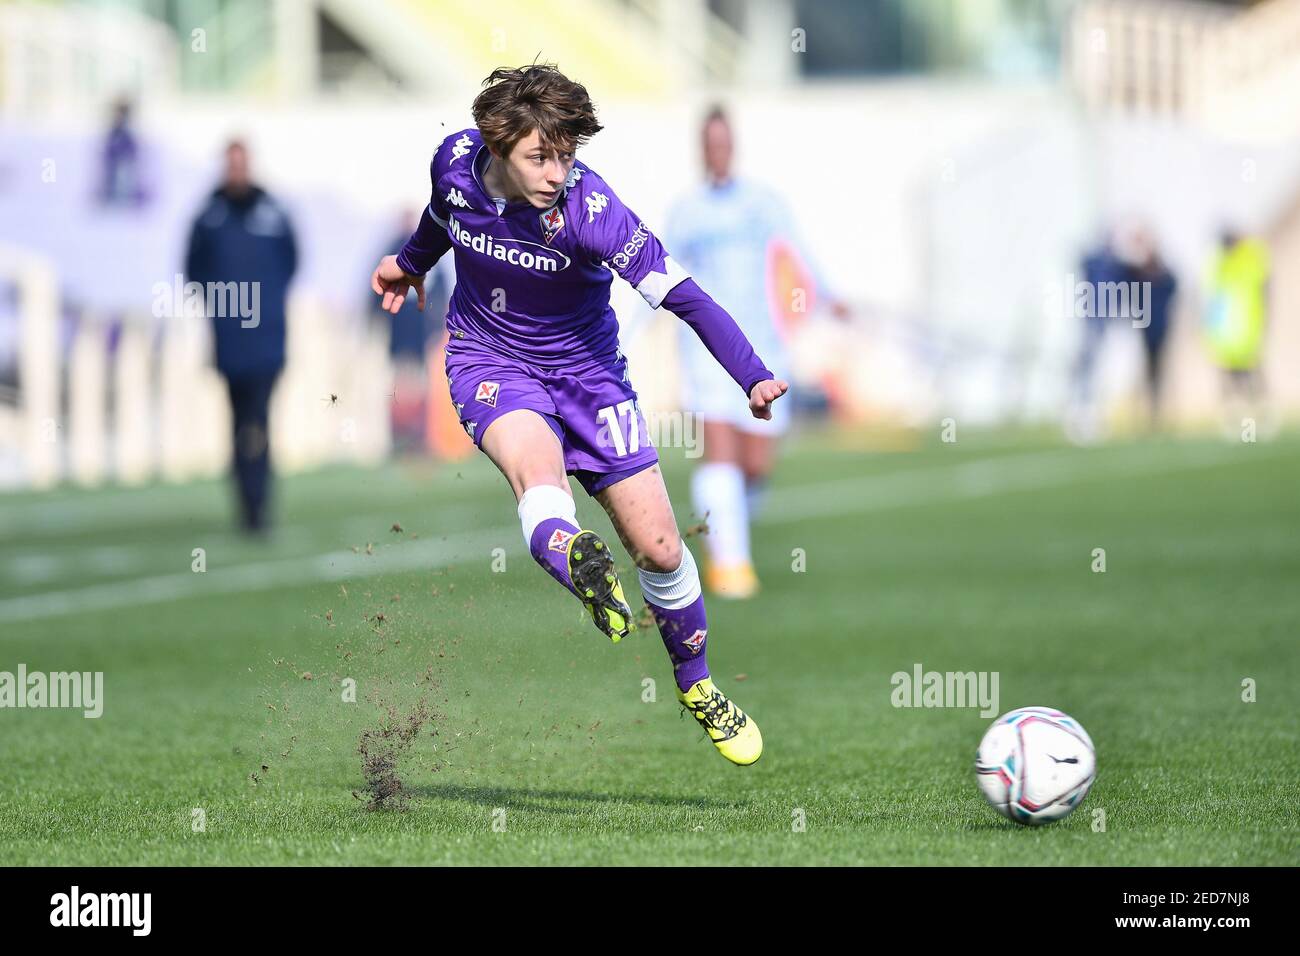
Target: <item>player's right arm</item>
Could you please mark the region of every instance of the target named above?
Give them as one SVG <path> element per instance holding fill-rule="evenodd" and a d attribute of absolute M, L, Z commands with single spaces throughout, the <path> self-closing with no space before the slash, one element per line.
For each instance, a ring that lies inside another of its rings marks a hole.
<path fill-rule="evenodd" d="M 398 263 L 399 256 L 389 255 L 382 258 L 372 274 L 372 290 L 378 295 L 382 296 L 382 310 L 396 315 L 401 309 L 410 291 L 415 290 L 417 297 L 417 307 L 422 311 L 425 306 L 424 275 L 407 273 Z"/>
<path fill-rule="evenodd" d="M 383 257 L 372 274 L 372 290 L 382 297 L 382 308 L 395 315 L 399 312 L 411 290 L 416 291 L 418 308 L 423 311 L 425 304 L 424 276 L 451 247 L 451 240 L 447 230 L 447 214 L 440 201 L 438 186 L 438 168 L 440 148 L 430 165 L 432 187 L 431 198 L 415 231 L 398 254 Z"/>

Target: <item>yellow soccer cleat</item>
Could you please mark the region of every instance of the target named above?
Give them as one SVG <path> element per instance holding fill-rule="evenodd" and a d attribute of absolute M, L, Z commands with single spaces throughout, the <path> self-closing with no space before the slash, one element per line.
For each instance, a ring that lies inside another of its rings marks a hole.
<path fill-rule="evenodd" d="M 732 564 L 712 564 L 707 568 L 705 582 L 710 592 L 722 598 L 739 600 L 751 598 L 756 595 L 759 589 L 759 582 L 752 564 L 748 561 Z"/>
<path fill-rule="evenodd" d="M 756 723 L 719 690 L 715 687 L 710 679 L 704 678 L 685 692 L 678 691 L 678 698 L 684 708 L 702 724 L 708 737 L 725 758 L 740 766 L 752 765 L 761 757 L 763 748 L 762 736 Z"/>
<path fill-rule="evenodd" d="M 577 594 L 590 613 L 596 626 L 614 642 L 618 642 L 634 628 L 631 610 L 627 603 L 608 548 L 598 534 L 591 531 L 580 531 L 567 541 L 569 576 Z"/>

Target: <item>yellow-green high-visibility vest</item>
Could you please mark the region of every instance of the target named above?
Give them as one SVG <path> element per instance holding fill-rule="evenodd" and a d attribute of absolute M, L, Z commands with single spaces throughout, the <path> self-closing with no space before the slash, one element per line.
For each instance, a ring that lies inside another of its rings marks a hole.
<path fill-rule="evenodd" d="M 1269 252 L 1266 243 L 1257 239 L 1243 239 L 1231 248 L 1220 253 L 1212 264 L 1208 278 L 1208 305 L 1205 320 L 1205 329 L 1210 350 L 1218 364 L 1227 369 L 1252 369 L 1259 363 L 1267 314 L 1266 288 L 1270 270 Z"/>

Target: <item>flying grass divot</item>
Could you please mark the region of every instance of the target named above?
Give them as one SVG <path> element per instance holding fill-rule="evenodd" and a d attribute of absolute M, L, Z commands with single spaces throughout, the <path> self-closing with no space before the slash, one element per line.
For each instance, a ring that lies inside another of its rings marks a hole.
<path fill-rule="evenodd" d="M 365 798 L 367 810 L 405 810 L 410 802 L 400 771 L 405 757 L 425 726 L 433 717 L 426 700 L 423 696 L 409 713 L 401 715 L 395 705 L 386 705 L 386 721 L 381 727 L 368 729 L 362 732 L 358 742 L 357 753 L 361 756 L 364 787 L 362 792 L 353 791 L 353 796 L 360 800 Z"/>

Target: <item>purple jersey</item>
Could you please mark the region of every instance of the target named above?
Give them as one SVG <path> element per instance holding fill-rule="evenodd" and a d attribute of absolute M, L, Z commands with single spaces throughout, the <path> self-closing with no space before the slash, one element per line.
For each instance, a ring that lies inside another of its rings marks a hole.
<path fill-rule="evenodd" d="M 409 274 L 424 274 L 448 248 L 455 250 L 457 281 L 446 320 L 450 334 L 469 348 L 477 347 L 545 369 L 568 367 L 596 358 L 609 359 L 618 349 L 618 323 L 609 301 L 612 270 L 635 287 L 651 307 L 658 308 L 670 291 L 690 279 L 649 229 L 619 198 L 602 178 L 582 162 L 576 162 L 554 205 L 541 211 L 527 202 L 507 203 L 488 194 L 482 176 L 492 158 L 475 127 L 446 136 L 431 162 L 432 196 L 419 227 L 398 256 L 398 265 Z M 703 295 L 707 307 L 698 310 L 700 295 L 692 295 L 692 324 L 717 358 L 747 392 L 756 381 L 771 377 L 730 318 Z"/>

